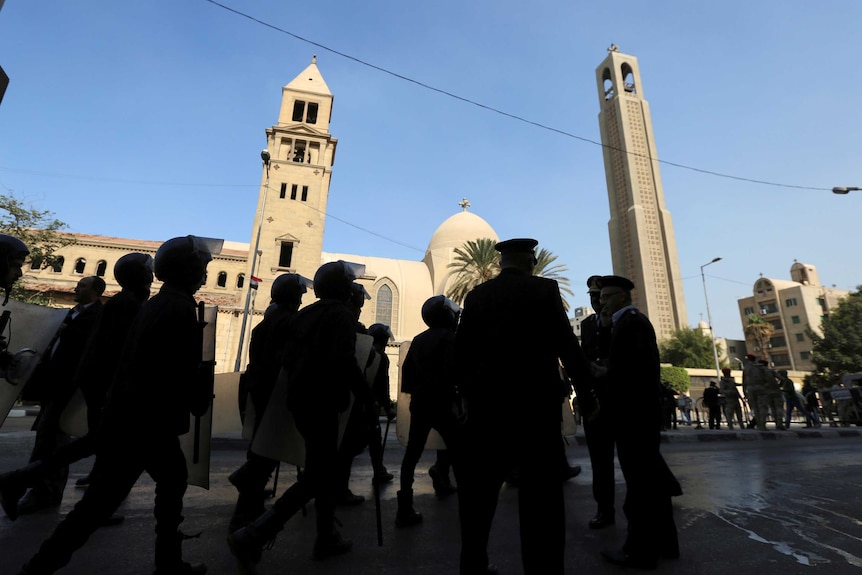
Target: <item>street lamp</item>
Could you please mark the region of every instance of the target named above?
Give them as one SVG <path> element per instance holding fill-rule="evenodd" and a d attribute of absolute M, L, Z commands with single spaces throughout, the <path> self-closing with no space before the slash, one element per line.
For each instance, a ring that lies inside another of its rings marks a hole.
<path fill-rule="evenodd" d="M 835 194 L 847 194 L 851 191 L 858 191 L 862 190 L 862 188 L 858 187 L 833 187 L 831 191 Z"/>
<path fill-rule="evenodd" d="M 271 157 L 268 150 L 264 149 L 260 155 L 266 172 L 263 199 L 260 210 L 258 225 L 255 244 L 252 253 L 252 260 L 250 270 L 251 277 L 253 276 L 256 266 L 258 256 L 263 218 L 269 184 L 270 174 L 270 161 Z M 234 371 L 239 372 L 243 353 L 243 346 L 250 306 L 252 290 L 257 287 L 250 276 L 248 283 L 248 290 L 243 313 L 237 354 Z"/>
<path fill-rule="evenodd" d="M 717 257 L 709 262 L 700 266 L 707 312 L 714 356 L 715 364 L 717 372 L 717 377 L 721 378 L 721 374 L 714 331 L 711 320 L 711 316 L 708 301 L 707 289 L 704 272 L 704 268 L 721 260 L 721 257 Z"/>

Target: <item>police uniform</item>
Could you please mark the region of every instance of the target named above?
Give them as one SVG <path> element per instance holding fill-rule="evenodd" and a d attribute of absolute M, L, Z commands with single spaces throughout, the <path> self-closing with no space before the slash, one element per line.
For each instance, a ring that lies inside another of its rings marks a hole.
<path fill-rule="evenodd" d="M 679 558 L 678 536 L 673 517 L 671 497 L 682 493 L 679 484 L 668 467 L 660 451 L 660 359 L 654 329 L 647 317 L 629 304 L 614 311 L 607 306 L 602 313 L 612 312 L 613 329 L 607 361 L 607 378 L 617 415 L 617 424 L 614 428 L 618 460 L 626 482 L 626 495 L 623 508 L 628 522 L 626 541 L 620 552 L 606 551 L 602 555 L 611 562 L 628 566 L 654 568 L 659 557 Z M 633 285 L 630 280 L 617 276 L 604 276 L 601 281 L 603 299 L 607 288 L 618 288 L 624 292 L 632 290 Z"/>
<path fill-rule="evenodd" d="M 228 539 L 231 551 L 245 571 L 254 572 L 255 566 L 261 559 L 263 548 L 305 504 L 314 499 L 317 535 L 312 554 L 313 558 L 320 559 L 350 551 L 353 542 L 342 538 L 335 526 L 334 512 L 339 481 L 339 415 L 349 407 L 351 390 L 360 386 L 368 388 L 355 357 L 356 339 L 356 320 L 347 303 L 355 276 L 344 261 L 326 263 L 318 269 L 314 278 L 314 289 L 319 300 L 297 312 L 288 323 L 282 365 L 287 375 L 287 405 L 305 445 L 305 467 L 295 483 L 288 488 L 269 510 L 245 527 L 231 534 Z"/>
<path fill-rule="evenodd" d="M 144 470 L 157 483 L 154 509 L 156 540 L 155 556 L 156 574 L 203 574 L 207 567 L 182 562 L 180 525 L 188 475 L 185 457 L 178 437 L 190 430 L 190 414 L 203 415 L 212 397 L 204 397 L 197 385 L 201 354 L 202 327 L 197 318 L 193 289 L 159 274 L 160 254 L 164 248 L 166 261 L 171 257 L 170 250 L 178 247 L 185 259 L 177 262 L 173 274 L 203 276 L 210 254 L 191 247 L 196 238 L 190 236 L 166 241 L 156 254 L 156 276 L 165 282 L 158 294 L 143 304 L 130 328 L 104 413 L 91 483 L 83 497 L 25 567 L 24 573 L 51 573 L 68 563 L 73 552 L 84 544 L 92 533 L 109 518 L 126 497 Z M 192 269 L 192 258 L 199 267 Z"/>
<path fill-rule="evenodd" d="M 75 392 L 74 379 L 86 345 L 102 309 L 103 303 L 98 299 L 84 306 L 79 305 L 72 309 L 60 329 L 53 345 L 38 366 L 23 392 L 25 399 L 39 399 L 40 412 L 33 426 L 36 431 L 36 436 L 29 462 L 34 462 L 47 459 L 73 439 L 60 428 L 61 415 Z M 41 477 L 20 503 L 22 513 L 48 507 L 56 507 L 61 503 L 69 472 L 67 463 L 57 466 Z"/>
<path fill-rule="evenodd" d="M 743 390 L 748 400 L 749 406 L 753 414 L 756 428 L 761 431 L 766 431 L 766 423 L 768 416 L 768 405 L 765 394 L 765 373 L 759 368 L 753 355 L 747 354 L 743 369 Z"/>
<path fill-rule="evenodd" d="M 783 395 L 780 384 L 775 374 L 768 366 L 766 360 L 760 360 L 757 366 L 761 373 L 761 380 L 763 383 L 763 397 L 768 410 L 771 411 L 776 428 L 780 430 L 784 429 L 783 421 L 784 409 L 784 402 Z"/>
<path fill-rule="evenodd" d="M 256 434 L 282 366 L 282 355 L 286 342 L 286 326 L 296 311 L 293 307 L 286 305 L 276 305 L 252 331 L 249 347 L 249 364 L 243 376 L 244 388 L 254 408 L 255 418 L 253 425 L 252 438 Z M 231 533 L 260 516 L 264 512 L 265 489 L 270 477 L 278 466 L 278 461 L 255 453 L 249 448 L 246 455 L 246 462 L 229 477 L 230 482 L 238 489 L 239 493 L 236 505 L 229 527 Z"/>
<path fill-rule="evenodd" d="M 525 574 L 563 573 L 565 534 L 563 483 L 559 480 L 561 403 L 559 365 L 560 359 L 579 392 L 585 386 L 587 365 L 564 310 L 558 285 L 555 281 L 531 275 L 532 266 L 522 264 L 526 257 L 535 265 L 535 240 L 516 239 L 498 243 L 496 249 L 501 252 L 501 272 L 497 277 L 477 286 L 467 295 L 455 340 L 456 363 L 460 386 L 466 402 L 464 470 L 458 490 L 462 535 L 461 575 L 488 572 L 487 543 L 499 491 L 508 470 L 514 464 L 519 474 L 519 507 L 522 560 Z M 581 402 L 586 415 L 590 413 L 591 406 Z M 588 392 L 578 394 L 582 400 L 590 396 Z"/>
<path fill-rule="evenodd" d="M 613 428 L 613 401 L 608 389 L 608 384 L 605 378 L 591 377 L 590 386 L 600 406 L 598 414 L 590 418 L 583 418 L 584 429 L 592 470 L 592 493 L 597 505 L 597 514 L 589 521 L 589 528 L 598 529 L 615 524 L 615 448 Z M 581 348 L 588 361 L 603 364 L 607 356 L 611 334 L 611 325 L 601 325 L 599 314 L 595 313 L 581 321 Z M 590 293 L 601 288 L 599 284 L 600 276 L 592 276 L 587 282 Z"/>
<path fill-rule="evenodd" d="M 733 421 L 735 416 L 740 429 L 744 428 L 742 413 L 739 396 L 734 378 L 730 376 L 730 370 L 722 371 L 726 374 L 719 380 L 719 389 L 726 401 L 724 405 L 724 413 L 729 429 L 733 429 Z"/>

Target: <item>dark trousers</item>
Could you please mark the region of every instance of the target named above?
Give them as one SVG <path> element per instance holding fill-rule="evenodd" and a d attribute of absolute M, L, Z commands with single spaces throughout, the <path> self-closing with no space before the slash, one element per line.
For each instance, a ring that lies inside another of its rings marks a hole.
<path fill-rule="evenodd" d="M 156 547 L 164 550 L 161 555 L 157 552 L 156 565 L 170 566 L 180 561 L 178 527 L 182 521 L 183 497 L 187 488 L 187 466 L 178 438 L 175 434 L 132 438 L 122 435 L 123 442 L 116 436 L 98 449 L 92 481 L 83 497 L 44 543 L 28 564 L 28 568 L 35 573 L 51 573 L 68 563 L 73 553 L 85 544 L 91 534 L 110 517 L 126 497 L 142 473 L 146 471 L 156 483 L 154 513 L 156 521 Z"/>
<path fill-rule="evenodd" d="M 615 470 L 614 466 L 615 454 L 615 444 L 613 423 L 609 414 L 603 414 L 591 421 L 584 420 L 584 429 L 592 470 L 592 492 L 598 508 L 598 513 L 608 513 L 613 515 L 615 511 Z"/>
<path fill-rule="evenodd" d="M 265 489 L 270 477 L 278 466 L 280 462 L 255 453 L 249 448 L 246 455 L 246 462 L 235 472 L 231 476 L 231 480 L 239 492 L 233 518 L 241 522 L 249 522 L 255 519 L 265 511 Z M 256 416 L 253 427 L 251 444 L 253 442 L 263 417 L 272 391 L 271 387 L 262 389 L 258 388 L 248 393 L 247 398 L 252 401 Z"/>
<path fill-rule="evenodd" d="M 672 484 L 671 475 L 660 452 L 660 435 L 640 428 L 618 430 L 617 441 L 617 452 L 620 466 L 626 481 L 626 495 L 623 509 L 628 523 L 626 540 L 623 548 L 625 552 L 645 560 L 657 559 L 660 554 L 670 554 L 678 550 L 677 530 L 673 518 L 671 495 L 678 486 Z"/>
<path fill-rule="evenodd" d="M 721 420 L 721 409 L 719 404 L 715 406 L 708 406 L 708 421 L 710 429 L 716 429 L 720 428 Z"/>
<path fill-rule="evenodd" d="M 452 409 L 445 406 L 439 408 L 416 406 L 411 402 L 410 411 L 410 426 L 408 434 L 408 440 L 401 466 L 400 477 L 400 486 L 403 491 L 412 489 L 416 466 L 421 457 L 431 429 L 437 430 L 448 448 L 437 452 L 438 464 L 442 463 L 446 467 L 439 470 L 448 475 L 449 463 L 453 457 L 456 461 L 454 468 L 456 479 L 459 483 L 460 465 L 457 461 L 460 444 L 460 427 L 457 419 Z"/>
<path fill-rule="evenodd" d="M 459 507 L 462 543 L 460 562 L 460 575 L 485 574 L 488 563 L 487 545 L 501 487 L 508 472 L 514 464 L 519 474 L 518 499 L 522 561 L 525 574 L 562 574 L 564 569 L 565 526 L 563 486 L 560 476 L 560 407 L 557 403 L 550 409 L 534 409 L 528 423 L 523 414 L 508 416 L 495 411 L 483 417 L 471 412 L 465 431 L 462 472 L 459 478 Z"/>
<path fill-rule="evenodd" d="M 30 463 L 51 459 L 54 454 L 72 442 L 72 437 L 60 429 L 60 417 L 65 406 L 68 402 L 65 397 L 42 402 L 40 406 L 40 413 L 35 424 L 36 435 L 33 449 L 29 459 Z M 40 501 L 46 501 L 53 505 L 60 505 L 67 482 L 69 472 L 68 463 L 64 458 L 55 459 L 55 463 L 41 473 L 39 478 L 32 483 L 32 492 L 30 496 Z"/>
<path fill-rule="evenodd" d="M 304 440 L 306 455 L 305 468 L 295 483 L 282 494 L 272 507 L 283 524 L 313 498 L 315 502 L 316 526 L 318 536 L 328 536 L 334 531 L 334 517 L 336 494 L 339 483 L 337 472 L 339 460 L 338 447 L 338 421 L 337 412 L 300 415 L 294 414 L 297 428 Z"/>

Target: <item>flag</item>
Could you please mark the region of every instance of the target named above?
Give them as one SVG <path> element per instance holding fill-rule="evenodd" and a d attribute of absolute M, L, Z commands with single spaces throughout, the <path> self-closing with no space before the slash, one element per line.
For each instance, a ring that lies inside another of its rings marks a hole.
<path fill-rule="evenodd" d="M 255 289 L 255 291 L 258 287 L 260 282 L 262 282 L 262 279 L 252 275 L 250 285 L 250 289 Z"/>

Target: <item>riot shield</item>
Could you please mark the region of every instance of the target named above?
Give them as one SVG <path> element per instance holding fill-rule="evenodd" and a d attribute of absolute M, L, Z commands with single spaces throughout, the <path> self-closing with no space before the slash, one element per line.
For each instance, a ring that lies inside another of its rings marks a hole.
<path fill-rule="evenodd" d="M 74 394 L 64 409 L 61 415 L 59 424 L 62 431 L 75 437 L 82 437 L 86 435 L 88 431 L 87 410 L 86 402 L 83 393 L 79 387 Z"/>
<path fill-rule="evenodd" d="M 293 415 L 287 407 L 287 393 L 288 383 L 286 371 L 282 370 L 275 385 L 262 417 L 259 428 L 252 441 L 251 450 L 259 455 L 301 467 L 305 466 L 305 446 L 303 438 L 297 429 Z M 364 368 L 372 348 L 373 337 L 363 334 L 356 334 L 356 363 Z M 339 415 L 339 428 L 338 441 L 340 445 L 354 401 L 353 393 L 351 394 L 348 408 Z M 247 407 L 243 436 L 251 436 L 251 431 L 246 429 L 257 415 Z"/>
<path fill-rule="evenodd" d="M 190 415 L 190 431 L 180 437 L 181 447 L 186 457 L 188 472 L 188 483 L 209 489 L 209 478 L 213 403 L 212 398 L 214 379 L 216 335 L 216 323 L 218 312 L 218 306 L 203 307 L 203 302 L 199 303 L 199 321 L 203 321 L 202 354 L 201 367 L 197 384 L 203 388 L 203 394 L 209 399 L 209 405 L 204 414 L 200 416 Z"/>
<path fill-rule="evenodd" d="M 398 384 L 396 422 L 396 436 L 400 444 L 406 447 L 408 440 L 410 424 L 410 412 L 409 408 L 410 400 L 410 395 L 406 393 L 401 393 L 402 369 L 411 342 L 405 342 L 400 346 L 399 357 Z M 432 429 L 425 444 L 424 450 L 441 450 L 446 449 L 445 443 L 436 430 Z"/>
<path fill-rule="evenodd" d="M 576 419 L 572 408 L 571 397 L 562 399 L 562 413 L 561 432 L 564 437 L 574 436 L 576 433 L 578 428 Z"/>
<path fill-rule="evenodd" d="M 0 373 L 0 425 L 2 425 L 32 374 L 35 368 L 69 311 L 63 308 L 53 308 L 10 300 L 4 310 L 9 312 L 7 328 L 1 335 L 5 337 L 4 343 L 8 342 L 6 349 L 14 358 L 8 368 Z"/>

